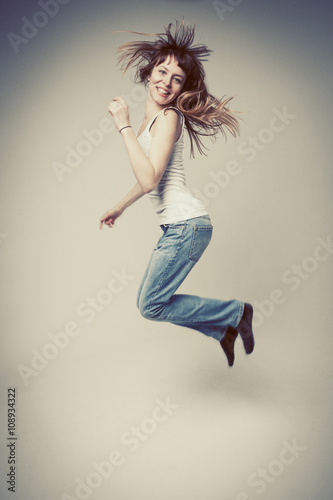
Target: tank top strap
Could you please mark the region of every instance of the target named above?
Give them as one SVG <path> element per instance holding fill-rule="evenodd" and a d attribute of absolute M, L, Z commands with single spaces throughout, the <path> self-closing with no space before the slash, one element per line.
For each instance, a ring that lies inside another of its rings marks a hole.
<path fill-rule="evenodd" d="M 183 126 L 185 120 L 184 117 L 183 113 L 177 108 L 172 106 L 168 107 L 164 109 L 174 109 L 180 117 L 181 119 L 181 125 Z"/>
<path fill-rule="evenodd" d="M 164 112 L 164 109 L 163 109 L 159 111 L 153 118 L 149 123 L 147 127 L 148 132 L 155 121 L 156 119 L 163 110 Z"/>
<path fill-rule="evenodd" d="M 180 115 L 181 119 L 181 125 L 183 128 L 184 120 L 184 116 L 182 112 L 175 107 L 171 106 L 166 106 L 168 107 L 164 108 L 157 113 L 153 119 L 152 119 L 147 128 L 148 130 L 149 131 L 152 125 L 155 121 L 159 114 L 167 109 L 173 109 Z"/>

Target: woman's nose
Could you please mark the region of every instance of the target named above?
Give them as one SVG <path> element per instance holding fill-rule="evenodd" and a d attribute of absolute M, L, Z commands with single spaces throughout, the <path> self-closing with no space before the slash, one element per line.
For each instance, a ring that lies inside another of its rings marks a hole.
<path fill-rule="evenodd" d="M 171 77 L 165 77 L 163 80 L 163 82 L 166 87 L 170 87 L 171 85 Z"/>

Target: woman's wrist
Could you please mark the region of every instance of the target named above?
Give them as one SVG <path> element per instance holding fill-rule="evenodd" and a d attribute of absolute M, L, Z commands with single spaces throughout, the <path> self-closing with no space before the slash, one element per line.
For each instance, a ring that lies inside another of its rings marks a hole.
<path fill-rule="evenodd" d="M 114 208 L 116 211 L 121 213 L 122 214 L 126 207 L 122 202 L 124 200 L 121 200 Z"/>
<path fill-rule="evenodd" d="M 126 125 L 124 126 L 119 129 L 119 133 L 121 134 L 124 129 L 132 128 L 132 126 L 130 125 Z"/>

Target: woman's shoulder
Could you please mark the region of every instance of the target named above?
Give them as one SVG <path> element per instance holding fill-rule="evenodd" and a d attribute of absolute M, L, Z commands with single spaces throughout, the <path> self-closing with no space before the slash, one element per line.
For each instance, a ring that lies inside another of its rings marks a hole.
<path fill-rule="evenodd" d="M 182 128 L 182 127 L 184 123 L 184 116 L 182 112 L 177 108 L 172 106 L 167 106 L 160 111 L 156 117 L 154 121 L 158 121 L 159 123 L 163 122 L 169 126 L 178 126 Z"/>
<path fill-rule="evenodd" d="M 164 107 L 158 114 L 153 121 L 151 128 L 151 134 L 154 138 L 155 134 L 161 137 L 172 134 L 171 135 L 175 134 L 177 142 L 182 134 L 183 128 L 183 121 L 182 114 L 177 108 L 171 107 Z"/>
<path fill-rule="evenodd" d="M 164 110 L 165 113 L 170 112 L 175 116 L 176 114 L 182 120 L 184 119 L 184 115 L 183 114 L 178 108 L 171 106 L 167 106 Z"/>

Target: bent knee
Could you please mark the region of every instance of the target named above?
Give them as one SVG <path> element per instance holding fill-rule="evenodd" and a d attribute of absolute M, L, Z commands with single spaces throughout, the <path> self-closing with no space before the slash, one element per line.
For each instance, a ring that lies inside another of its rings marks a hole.
<path fill-rule="evenodd" d="M 149 308 L 143 305 L 139 304 L 138 308 L 140 313 L 143 318 L 150 320 L 154 319 L 154 316 Z"/>
<path fill-rule="evenodd" d="M 161 312 L 159 308 L 153 308 L 142 302 L 138 303 L 138 308 L 142 317 L 149 320 L 160 320 L 161 318 Z"/>

